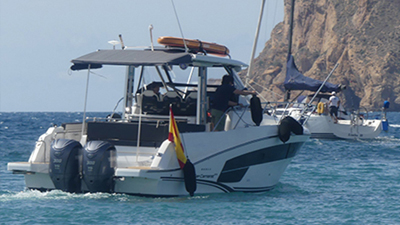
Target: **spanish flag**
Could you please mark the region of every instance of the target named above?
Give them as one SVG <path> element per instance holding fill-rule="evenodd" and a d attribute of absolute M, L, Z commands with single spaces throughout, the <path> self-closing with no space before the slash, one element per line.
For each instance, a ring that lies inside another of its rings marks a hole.
<path fill-rule="evenodd" d="M 183 170 L 185 186 L 185 187 L 188 193 L 189 191 L 190 196 L 193 196 L 195 191 L 196 191 L 197 185 L 195 168 L 194 166 L 189 159 L 187 159 L 184 153 L 184 149 L 181 140 L 178 128 L 172 111 L 172 107 L 170 107 L 170 114 L 169 131 L 168 140 L 174 143 L 175 145 L 175 150 L 177 157 L 181 170 Z"/>
<path fill-rule="evenodd" d="M 182 170 L 187 161 L 187 159 L 185 155 L 179 132 L 172 110 L 171 106 L 170 108 L 170 114 L 169 133 L 168 140 L 175 143 L 175 150 L 179 164 Z"/>

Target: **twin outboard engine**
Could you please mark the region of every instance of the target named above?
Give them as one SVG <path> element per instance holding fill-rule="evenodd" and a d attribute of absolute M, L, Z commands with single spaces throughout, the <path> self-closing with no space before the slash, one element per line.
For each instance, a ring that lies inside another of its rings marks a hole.
<path fill-rule="evenodd" d="M 116 164 L 116 152 L 115 147 L 111 144 L 107 142 L 103 141 L 89 141 L 85 146 L 83 153 L 82 167 L 82 172 L 83 180 L 87 187 L 89 192 L 93 193 L 96 192 L 113 192 L 114 183 L 113 179 L 114 173 L 114 168 Z"/>
<path fill-rule="evenodd" d="M 56 189 L 72 193 L 76 193 L 88 191 L 92 193 L 97 192 L 113 192 L 114 182 L 113 183 L 114 170 L 116 163 L 116 150 L 114 146 L 107 142 L 103 141 L 91 141 L 87 143 L 84 149 L 80 143 L 74 140 L 68 139 L 57 139 L 52 143 L 50 151 L 50 158 L 49 175 Z M 81 179 L 84 182 L 83 189 Z"/>
<path fill-rule="evenodd" d="M 50 177 L 54 184 L 55 188 L 67 192 L 76 193 L 81 191 L 80 168 L 79 158 L 82 147 L 80 143 L 74 140 L 66 139 L 57 139 L 52 143 L 50 151 L 50 162 L 49 173 Z"/>

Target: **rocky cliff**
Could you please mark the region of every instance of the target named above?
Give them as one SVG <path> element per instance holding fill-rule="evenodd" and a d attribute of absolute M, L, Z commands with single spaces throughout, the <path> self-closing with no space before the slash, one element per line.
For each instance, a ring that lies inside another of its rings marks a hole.
<path fill-rule="evenodd" d="M 375 110 L 382 107 L 383 101 L 389 100 L 391 104 L 390 110 L 400 111 L 400 19 L 398 15 L 400 7 L 400 0 L 395 0 L 297 0 L 295 4 L 292 53 L 298 68 L 305 75 L 315 79 L 324 80 L 337 62 L 339 65 L 328 82 L 348 86 L 339 95 L 345 107 L 355 109 L 361 107 Z M 285 14 L 284 21 L 278 24 L 271 33 L 271 38 L 265 45 L 263 50 L 254 62 L 254 70 L 250 77 L 250 84 L 269 100 L 281 100 L 284 93 L 283 81 L 285 77 L 291 1 L 285 0 Z M 291 96 L 295 97 L 299 92 L 292 92 Z M 245 73 L 240 75 L 244 77 Z"/>

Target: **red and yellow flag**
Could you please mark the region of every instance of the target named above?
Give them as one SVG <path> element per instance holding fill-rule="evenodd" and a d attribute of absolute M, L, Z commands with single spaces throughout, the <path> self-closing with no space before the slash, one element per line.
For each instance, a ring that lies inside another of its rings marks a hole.
<path fill-rule="evenodd" d="M 181 169 L 184 167 L 187 161 L 187 159 L 184 153 L 184 149 L 182 144 L 178 128 L 172 111 L 172 109 L 170 106 L 170 116 L 169 129 L 169 133 L 168 140 L 175 143 L 175 149 L 178 161 Z"/>

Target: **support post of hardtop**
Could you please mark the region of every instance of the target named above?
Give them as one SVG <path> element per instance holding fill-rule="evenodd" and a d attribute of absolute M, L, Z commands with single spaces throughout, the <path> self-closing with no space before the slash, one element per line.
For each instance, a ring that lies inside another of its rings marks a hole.
<path fill-rule="evenodd" d="M 134 80 L 135 68 L 134 66 L 128 66 L 127 69 L 126 76 L 126 80 L 124 92 L 124 107 L 123 114 L 124 112 L 123 118 L 127 118 L 125 116 L 125 114 L 131 114 L 132 112 L 133 93 Z"/>
<path fill-rule="evenodd" d="M 207 69 L 204 67 L 199 67 L 198 82 L 198 92 L 197 105 L 196 120 L 196 124 L 206 124 L 207 106 Z"/>

